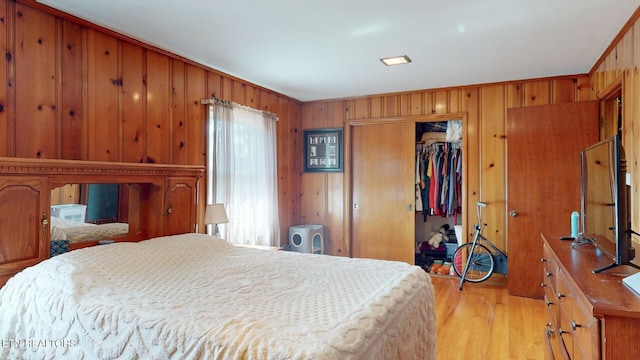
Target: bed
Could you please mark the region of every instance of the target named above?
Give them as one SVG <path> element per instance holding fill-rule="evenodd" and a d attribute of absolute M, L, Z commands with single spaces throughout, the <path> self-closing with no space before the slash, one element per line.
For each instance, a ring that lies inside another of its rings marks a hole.
<path fill-rule="evenodd" d="M 81 222 L 67 220 L 55 216 L 51 216 L 50 236 L 51 241 L 66 240 L 71 244 L 92 240 L 112 239 L 115 237 L 126 235 L 129 231 L 129 225 L 126 223 L 121 223 L 117 222 L 113 223 L 96 224 Z"/>
<path fill-rule="evenodd" d="M 54 357 L 94 359 L 106 358 L 209 359 L 435 359 L 435 329 L 434 292 L 429 276 L 418 267 L 399 262 L 267 250 L 233 246 L 221 239 L 201 234 L 181 234 L 132 243 L 118 243 L 75 250 L 46 260 L 15 275 L 0 291 L 0 339 L 4 339 L 0 358 L 49 358 Z"/>

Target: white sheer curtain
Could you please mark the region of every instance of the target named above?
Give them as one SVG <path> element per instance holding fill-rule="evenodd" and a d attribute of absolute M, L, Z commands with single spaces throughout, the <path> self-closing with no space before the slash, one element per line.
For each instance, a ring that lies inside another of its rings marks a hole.
<path fill-rule="evenodd" d="M 279 221 L 278 210 L 276 136 L 276 117 L 272 114 L 233 103 L 215 100 L 209 107 L 208 170 L 207 203 L 224 203 L 230 223 L 219 225 L 222 237 L 233 244 L 279 246 Z"/>

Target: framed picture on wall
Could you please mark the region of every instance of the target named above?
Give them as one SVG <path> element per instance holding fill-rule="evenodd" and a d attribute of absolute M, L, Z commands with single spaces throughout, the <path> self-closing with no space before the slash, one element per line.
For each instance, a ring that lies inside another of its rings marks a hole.
<path fill-rule="evenodd" d="M 343 128 L 332 128 L 330 129 L 314 129 L 304 130 L 304 172 L 343 172 Z"/>

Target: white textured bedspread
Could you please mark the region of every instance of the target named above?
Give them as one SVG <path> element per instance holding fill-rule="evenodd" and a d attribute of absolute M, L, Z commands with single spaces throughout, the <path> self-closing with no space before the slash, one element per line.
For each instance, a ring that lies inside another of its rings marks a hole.
<path fill-rule="evenodd" d="M 115 237 L 126 235 L 129 231 L 129 227 L 128 223 L 108 223 L 100 224 L 84 223 L 62 219 L 52 216 L 51 219 L 51 240 L 69 240 L 70 243 L 75 243 L 92 240 L 112 239 Z"/>
<path fill-rule="evenodd" d="M 0 358 L 128 359 L 435 359 L 435 327 L 434 292 L 428 275 L 418 267 L 398 262 L 360 259 L 235 247 L 220 239 L 197 233 L 158 238 L 138 243 L 119 243 L 76 250 L 49 259 L 14 276 L 0 291 Z"/>

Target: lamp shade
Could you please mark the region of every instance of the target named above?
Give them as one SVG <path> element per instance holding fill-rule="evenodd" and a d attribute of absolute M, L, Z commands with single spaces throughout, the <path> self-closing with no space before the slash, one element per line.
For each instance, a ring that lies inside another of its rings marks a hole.
<path fill-rule="evenodd" d="M 228 220 L 224 206 L 224 204 L 208 204 L 206 207 L 204 219 L 204 224 L 217 224 L 228 223 Z"/>

